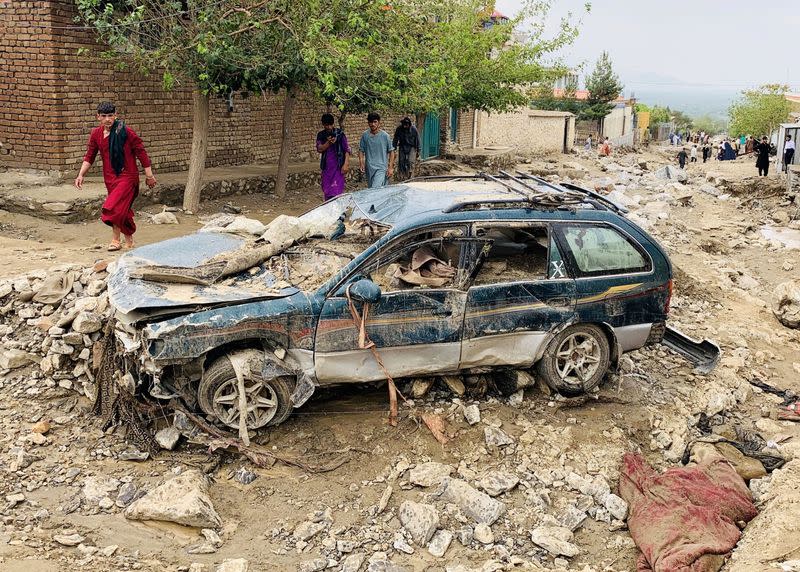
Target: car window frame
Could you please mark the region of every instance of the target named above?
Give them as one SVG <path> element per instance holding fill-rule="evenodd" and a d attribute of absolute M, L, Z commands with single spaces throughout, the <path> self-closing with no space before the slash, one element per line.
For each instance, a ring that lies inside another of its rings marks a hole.
<path fill-rule="evenodd" d="M 602 277 L 616 277 L 632 275 L 645 275 L 652 274 L 656 268 L 652 257 L 643 244 L 622 228 L 617 225 L 607 221 L 560 221 L 553 224 L 553 230 L 563 258 L 566 262 L 572 276 L 577 280 L 594 279 Z M 581 270 L 566 238 L 565 233 L 566 227 L 598 227 L 610 229 L 621 235 L 643 258 L 647 264 L 641 269 L 621 269 L 617 271 L 602 270 L 587 272 Z"/>
<path fill-rule="evenodd" d="M 474 236 L 476 226 L 511 228 L 522 228 L 534 226 L 546 227 L 548 234 L 547 260 L 545 277 L 535 277 L 525 280 L 518 280 L 498 281 L 493 284 L 511 284 L 533 282 L 549 282 L 572 281 L 575 279 L 574 272 L 563 253 L 564 247 L 556 238 L 554 226 L 554 221 L 547 219 L 510 219 L 506 220 L 490 219 L 476 220 L 470 221 L 470 236 L 480 239 Z M 558 278 L 552 278 L 549 276 L 550 272 L 551 252 L 551 240 L 555 240 L 559 253 L 564 264 L 565 276 Z M 488 286 L 492 284 L 482 284 L 475 285 L 473 279 L 473 283 L 469 286 Z"/>
<path fill-rule="evenodd" d="M 355 277 L 363 274 L 362 269 L 367 268 L 379 258 L 389 258 L 395 255 L 399 242 L 407 240 L 410 235 L 461 228 L 464 233 L 460 236 L 451 238 L 465 242 L 480 242 L 481 239 L 470 236 L 469 222 L 458 221 L 453 223 L 446 224 L 438 223 L 414 228 L 393 237 L 385 244 L 359 262 L 358 257 L 350 264 L 354 264 L 352 269 L 347 271 L 345 275 L 331 287 L 325 295 L 325 299 L 342 297 L 338 293 L 344 285 L 351 281 Z M 425 288 L 420 290 L 456 290 L 466 292 L 471 284 L 467 283 L 462 290 L 453 287 L 431 288 Z M 403 249 L 423 244 L 431 240 L 440 240 L 438 239 L 427 239 L 405 245 Z M 418 289 L 411 289 L 387 291 L 386 294 L 393 292 L 410 292 Z M 465 258 L 462 250 L 457 269 L 461 269 L 462 260 Z M 474 261 L 465 261 L 470 265 Z"/>

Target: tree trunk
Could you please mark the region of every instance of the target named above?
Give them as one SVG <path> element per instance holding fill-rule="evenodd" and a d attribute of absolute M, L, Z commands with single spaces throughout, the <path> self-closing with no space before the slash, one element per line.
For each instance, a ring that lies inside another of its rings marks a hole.
<path fill-rule="evenodd" d="M 341 111 L 338 120 L 339 128 L 343 130 L 344 130 L 347 113 L 346 111 Z"/>
<path fill-rule="evenodd" d="M 202 93 L 198 88 L 193 91 L 193 134 L 189 168 L 183 200 L 184 211 L 196 213 L 199 208 L 203 174 L 207 155 L 208 139 L 209 96 Z"/>
<path fill-rule="evenodd" d="M 278 197 L 285 197 L 288 178 L 288 171 L 289 157 L 291 145 L 291 124 L 294 106 L 296 101 L 296 97 L 291 89 L 287 89 L 286 94 L 283 111 L 282 128 L 282 136 L 275 190 Z"/>

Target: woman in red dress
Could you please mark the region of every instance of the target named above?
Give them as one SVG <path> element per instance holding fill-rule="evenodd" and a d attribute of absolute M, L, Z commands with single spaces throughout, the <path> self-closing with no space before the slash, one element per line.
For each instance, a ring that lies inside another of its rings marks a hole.
<path fill-rule="evenodd" d="M 133 235 L 136 229 L 132 204 L 138 194 L 139 184 L 139 172 L 135 161 L 138 159 L 145 171 L 147 186 L 153 188 L 157 182 L 153 174 L 150 161 L 140 137 L 122 121 L 118 119 L 114 105 L 108 101 L 98 105 L 97 116 L 99 126 L 92 130 L 82 165 L 75 182 L 76 188 L 81 189 L 84 177 L 99 152 L 103 161 L 103 173 L 108 195 L 102 207 L 101 221 L 112 227 L 112 239 L 108 247 L 109 252 L 121 249 L 120 234 L 124 235 L 126 248 L 132 248 L 134 244 Z"/>

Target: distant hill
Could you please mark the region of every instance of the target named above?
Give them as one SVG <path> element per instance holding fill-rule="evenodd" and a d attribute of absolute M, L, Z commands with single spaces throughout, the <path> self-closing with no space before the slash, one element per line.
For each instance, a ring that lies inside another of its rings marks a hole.
<path fill-rule="evenodd" d="M 672 109 L 679 110 L 693 117 L 708 115 L 717 119 L 726 119 L 729 105 L 739 97 L 740 89 L 724 88 L 665 85 L 666 86 L 642 84 L 637 85 L 634 81 L 625 85 L 625 96 L 635 96 L 637 100 L 648 105 L 668 106 Z"/>

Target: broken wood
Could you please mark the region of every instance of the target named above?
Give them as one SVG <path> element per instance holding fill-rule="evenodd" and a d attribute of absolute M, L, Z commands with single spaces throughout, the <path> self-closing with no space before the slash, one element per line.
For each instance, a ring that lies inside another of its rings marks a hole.
<path fill-rule="evenodd" d="M 431 413 L 422 413 L 421 418 L 438 442 L 443 445 L 447 444 L 450 439 L 445 432 L 445 428 L 446 426 L 444 420 L 438 415 Z"/>

